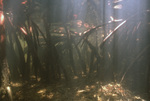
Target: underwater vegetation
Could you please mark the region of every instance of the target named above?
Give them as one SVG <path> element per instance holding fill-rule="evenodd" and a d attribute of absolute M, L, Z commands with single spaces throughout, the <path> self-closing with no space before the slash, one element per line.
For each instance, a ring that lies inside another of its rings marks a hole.
<path fill-rule="evenodd" d="M 138 101 L 148 101 L 150 98 L 150 66 L 149 62 L 150 58 L 150 15 L 149 0 L 138 0 L 140 1 L 132 0 L 57 0 L 12 0 L 0 0 L 0 100 L 9 101 L 50 101 L 48 100 L 57 101 Z"/>

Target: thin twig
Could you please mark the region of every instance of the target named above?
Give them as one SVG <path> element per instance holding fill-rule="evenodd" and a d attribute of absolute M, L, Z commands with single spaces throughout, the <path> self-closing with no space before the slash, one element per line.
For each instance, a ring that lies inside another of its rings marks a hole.
<path fill-rule="evenodd" d="M 143 49 L 136 57 L 133 62 L 130 63 L 122 77 L 120 81 L 120 83 L 123 81 L 125 76 L 129 70 L 136 61 L 137 60 L 138 60 L 147 49 L 150 48 L 150 45 L 149 45 Z"/>

